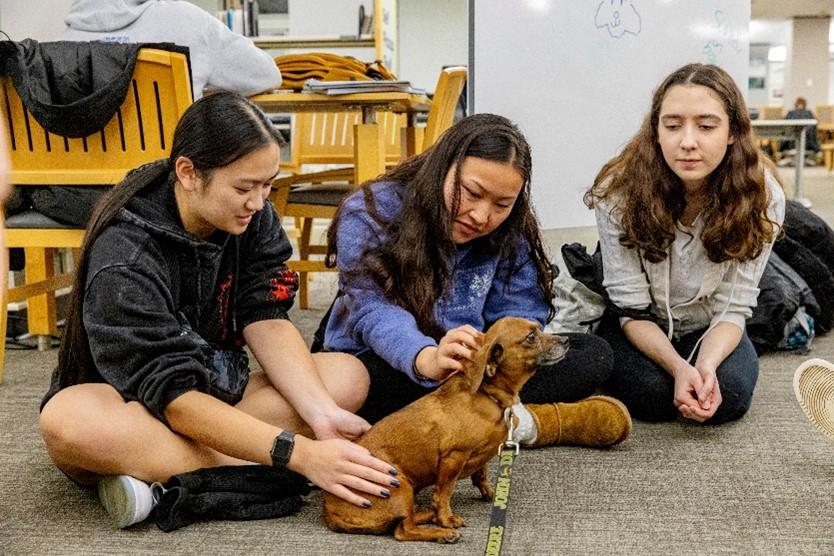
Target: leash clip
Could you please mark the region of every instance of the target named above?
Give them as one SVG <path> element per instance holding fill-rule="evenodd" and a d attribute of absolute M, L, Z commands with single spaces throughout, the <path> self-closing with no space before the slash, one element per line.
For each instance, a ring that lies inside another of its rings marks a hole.
<path fill-rule="evenodd" d="M 508 430 L 507 439 L 499 446 L 498 453 L 499 456 L 504 449 L 512 450 L 516 456 L 519 454 L 520 449 L 520 445 L 513 440 L 513 434 L 515 429 L 513 419 L 514 414 L 511 407 L 507 407 L 504 412 L 504 418 L 506 422 Z"/>

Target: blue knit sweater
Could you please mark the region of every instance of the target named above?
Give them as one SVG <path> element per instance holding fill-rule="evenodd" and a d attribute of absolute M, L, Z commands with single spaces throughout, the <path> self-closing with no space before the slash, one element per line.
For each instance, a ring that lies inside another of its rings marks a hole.
<path fill-rule="evenodd" d="M 338 266 L 341 270 L 339 284 L 342 295 L 336 301 L 326 330 L 325 345 L 326 350 L 358 354 L 370 349 L 395 368 L 405 373 L 414 381 L 425 386 L 435 386 L 437 382 L 417 379 L 414 375 L 414 362 L 419 351 L 428 346 L 436 346 L 437 342 L 419 330 L 414 317 L 405 309 L 391 302 L 372 279 L 349 274 L 360 268 L 362 255 L 366 249 L 377 246 L 384 238 L 384 229 L 367 213 L 363 193 L 359 190 L 345 201 L 338 229 Z M 507 283 L 505 270 L 510 263 L 480 245 L 461 244 L 454 258 L 451 286 L 444 297 L 436 301 L 434 311 L 437 322 L 446 330 L 466 324 L 482 330 L 503 316 L 518 316 L 545 323 L 548 307 L 537 285 L 537 270 L 529 255 L 529 244 L 518 236 L 518 256 Z M 372 185 L 377 211 L 384 220 L 392 221 L 397 219 L 408 185 L 385 182 Z"/>

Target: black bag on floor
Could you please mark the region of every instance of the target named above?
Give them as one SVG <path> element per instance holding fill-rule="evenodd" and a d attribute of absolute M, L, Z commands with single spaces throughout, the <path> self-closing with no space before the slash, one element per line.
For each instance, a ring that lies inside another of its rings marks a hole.
<path fill-rule="evenodd" d="M 302 476 L 293 472 L 262 465 L 242 465 L 201 469 L 173 476 L 161 489 L 157 484 L 153 488 L 155 496 L 159 496 L 154 515 L 157 526 L 166 533 L 198 521 L 219 520 L 249 520 L 279 517 L 297 512 L 302 505 L 301 495 L 307 495 L 310 490 L 307 480 Z"/>
<path fill-rule="evenodd" d="M 774 249 L 770 255 L 759 284 L 760 292 L 752 315 L 746 322 L 747 333 L 758 353 L 780 349 L 785 345 L 790 345 L 787 337 L 790 328 L 789 324 L 802 307 L 802 313 L 811 316 L 815 322 L 819 315 L 820 308 L 810 287 L 796 271 L 778 256 Z"/>
<path fill-rule="evenodd" d="M 822 260 L 810 249 L 787 234 L 774 243 L 773 250 L 788 266 L 800 276 L 813 293 L 817 306 L 816 313 L 811 315 L 815 320 L 815 328 L 818 335 L 829 331 L 832 327 L 834 315 L 834 276 Z"/>
<path fill-rule="evenodd" d="M 834 232 L 822 218 L 809 209 L 790 199 L 786 204 L 784 225 L 785 237 L 779 239 L 774 245 L 773 250 L 800 275 L 811 288 L 820 308 L 819 315 L 816 319 L 815 327 L 818 334 L 827 333 L 834 325 L 834 263 Z"/>

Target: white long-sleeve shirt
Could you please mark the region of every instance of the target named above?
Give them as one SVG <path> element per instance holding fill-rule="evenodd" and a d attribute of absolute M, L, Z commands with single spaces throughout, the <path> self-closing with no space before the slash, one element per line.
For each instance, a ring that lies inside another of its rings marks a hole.
<path fill-rule="evenodd" d="M 703 215 L 699 215 L 690 227 L 676 230 L 675 238 L 667 253 L 667 258 L 658 263 L 648 262 L 637 250 L 624 247 L 619 240 L 623 231 L 617 213 L 611 214 L 611 209 L 617 202 L 608 199 L 597 203 L 595 212 L 603 260 L 604 276 L 603 284 L 612 302 L 618 306 L 631 309 L 649 309 L 658 319 L 660 325 L 668 331 L 671 327 L 676 337 L 723 322 L 730 322 L 743 329 L 756 304 L 759 291 L 758 284 L 772 248 L 772 243 L 767 244 L 756 259 L 744 262 L 728 261 L 717 263 L 710 261 L 700 237 L 704 227 Z M 771 195 L 767 213 L 769 218 L 781 225 L 784 219 L 785 197 L 780 185 L 769 172 L 764 174 Z"/>

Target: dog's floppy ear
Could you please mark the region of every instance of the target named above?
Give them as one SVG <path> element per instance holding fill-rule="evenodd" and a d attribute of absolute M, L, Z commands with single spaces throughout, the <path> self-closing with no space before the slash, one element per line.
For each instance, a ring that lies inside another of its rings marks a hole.
<path fill-rule="evenodd" d="M 494 337 L 490 342 L 484 343 L 478 351 L 474 355 L 470 363 L 467 374 L 470 380 L 470 391 L 473 393 L 478 390 L 483 380 L 484 376 L 491 377 L 495 375 L 498 365 L 498 360 L 503 352 L 503 348 Z"/>
<path fill-rule="evenodd" d="M 497 372 L 499 361 L 504 351 L 503 345 L 495 341 L 492 344 L 487 357 L 484 373 L 487 377 L 493 377 Z"/>

